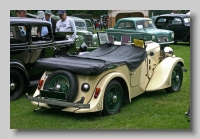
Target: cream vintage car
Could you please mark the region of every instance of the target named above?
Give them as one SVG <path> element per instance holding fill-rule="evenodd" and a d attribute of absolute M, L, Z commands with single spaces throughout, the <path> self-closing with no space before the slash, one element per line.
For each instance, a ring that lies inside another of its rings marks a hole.
<path fill-rule="evenodd" d="M 84 113 L 95 112 L 99 113 L 103 112 L 103 114 L 108 115 L 114 114 L 120 111 L 121 108 L 124 101 L 128 101 L 131 102 L 131 99 L 147 91 L 151 92 L 155 90 L 166 89 L 167 92 L 176 92 L 180 90 L 183 78 L 183 71 L 187 72 L 187 68 L 184 68 L 184 63 L 183 59 L 174 55 L 171 47 L 161 47 L 158 43 L 150 41 L 134 40 L 134 43 L 122 44 L 119 42 L 108 42 L 108 36 L 106 32 L 98 32 L 98 36 L 100 41 L 101 46 L 91 52 L 80 55 L 74 55 L 58 56 L 55 58 L 42 58 L 37 61 L 37 66 L 44 69 L 46 71 L 41 78 L 37 88 L 33 96 L 29 96 L 27 92 L 26 95 L 27 99 L 30 100 L 33 105 L 41 107 L 37 110 L 45 108 L 57 108 L 63 111 L 77 113 Z"/>

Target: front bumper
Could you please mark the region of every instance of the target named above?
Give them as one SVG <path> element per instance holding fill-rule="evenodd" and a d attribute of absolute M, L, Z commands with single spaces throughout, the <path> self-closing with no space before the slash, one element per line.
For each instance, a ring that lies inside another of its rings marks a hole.
<path fill-rule="evenodd" d="M 163 45 L 173 44 L 174 42 L 175 41 L 171 41 L 169 42 L 160 42 L 162 43 L 157 42 L 158 44 Z"/>
<path fill-rule="evenodd" d="M 84 104 L 78 103 L 66 102 L 57 100 L 47 99 L 36 97 L 27 96 L 29 95 L 26 93 L 26 97 L 28 100 L 37 102 L 49 104 L 58 106 L 67 107 L 81 108 L 85 108 L 89 109 L 90 108 L 90 104 Z"/>

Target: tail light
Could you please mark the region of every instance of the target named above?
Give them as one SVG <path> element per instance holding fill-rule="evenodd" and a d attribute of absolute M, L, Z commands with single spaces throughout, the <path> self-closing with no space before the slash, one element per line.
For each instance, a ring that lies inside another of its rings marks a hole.
<path fill-rule="evenodd" d="M 95 98 L 96 99 L 98 97 L 101 90 L 100 88 L 96 88 L 95 91 L 94 99 Z"/>
<path fill-rule="evenodd" d="M 40 90 L 41 86 L 42 88 L 43 82 L 45 80 L 39 80 L 38 86 L 38 90 Z"/>

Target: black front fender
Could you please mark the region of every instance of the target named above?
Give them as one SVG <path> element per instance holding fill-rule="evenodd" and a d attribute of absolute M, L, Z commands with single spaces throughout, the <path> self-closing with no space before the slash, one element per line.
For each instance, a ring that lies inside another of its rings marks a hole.
<path fill-rule="evenodd" d="M 16 69 L 20 70 L 23 74 L 25 78 L 28 82 L 30 85 L 29 80 L 29 78 L 28 73 L 24 65 L 19 61 L 15 60 L 11 60 L 10 63 L 10 69 Z"/>

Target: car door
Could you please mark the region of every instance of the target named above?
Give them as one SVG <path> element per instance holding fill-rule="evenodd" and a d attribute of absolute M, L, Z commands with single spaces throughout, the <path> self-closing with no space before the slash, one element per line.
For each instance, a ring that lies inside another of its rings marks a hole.
<path fill-rule="evenodd" d="M 52 57 L 54 56 L 54 43 L 53 41 L 51 28 L 49 25 L 45 24 L 44 25 L 40 24 L 31 24 L 30 27 L 30 41 L 31 39 L 30 48 L 30 57 L 29 64 L 31 68 L 32 69 L 28 72 L 31 79 L 34 80 L 40 78 L 39 76 L 41 76 L 44 71 L 41 69 L 37 68 L 37 66 L 35 66 L 36 63 L 39 58 Z M 45 35 L 42 33 L 41 32 L 42 29 L 47 29 L 46 35 Z M 45 36 L 42 36 L 43 35 Z"/>
<path fill-rule="evenodd" d="M 155 22 L 156 27 L 159 29 L 166 29 L 166 25 L 167 17 L 158 17 Z"/>
<path fill-rule="evenodd" d="M 182 38 L 183 38 L 185 34 L 184 34 L 186 31 L 184 26 L 184 22 L 183 22 L 182 18 L 178 17 L 172 17 L 174 18 L 170 18 L 167 20 L 167 24 L 166 27 L 169 31 L 170 30 L 174 31 L 175 35 L 174 40 L 182 40 Z"/>
<path fill-rule="evenodd" d="M 24 24 L 19 24 L 15 25 L 11 24 L 13 25 L 10 25 L 10 60 L 17 60 L 21 62 L 21 63 L 25 65 L 29 63 L 30 57 L 30 48 L 27 32 L 26 33 L 27 26 L 23 25 Z"/>

